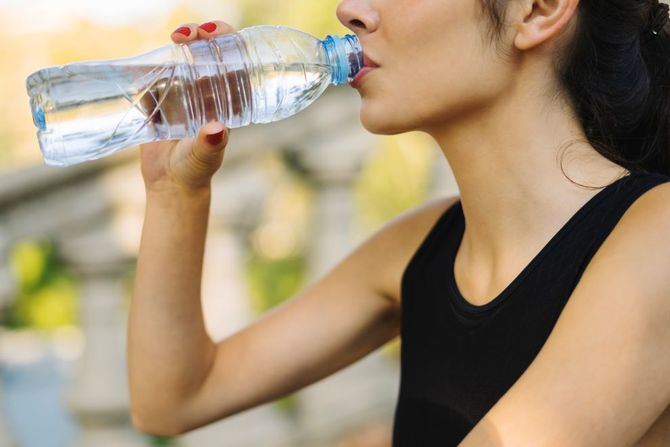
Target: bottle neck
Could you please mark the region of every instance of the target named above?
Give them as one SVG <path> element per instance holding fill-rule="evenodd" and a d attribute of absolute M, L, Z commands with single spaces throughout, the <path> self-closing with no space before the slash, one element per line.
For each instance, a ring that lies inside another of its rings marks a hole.
<path fill-rule="evenodd" d="M 326 54 L 328 64 L 330 64 L 332 74 L 331 83 L 337 85 L 345 84 L 352 80 L 356 75 L 364 66 L 362 46 L 356 35 L 347 34 L 342 37 L 329 35 L 321 42 Z"/>

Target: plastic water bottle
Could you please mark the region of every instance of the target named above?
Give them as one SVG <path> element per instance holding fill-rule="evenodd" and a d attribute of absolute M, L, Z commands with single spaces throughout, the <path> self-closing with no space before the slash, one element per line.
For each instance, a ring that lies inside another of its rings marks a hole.
<path fill-rule="evenodd" d="M 309 34 L 290 27 L 261 25 L 247 28 L 207 40 L 197 40 L 182 44 L 170 44 L 134 57 L 112 60 L 90 61 L 45 68 L 30 75 L 26 83 L 40 147 L 47 165 L 65 166 L 103 157 L 133 145 L 153 141 L 194 137 L 201 126 L 212 120 L 218 120 L 230 128 L 276 121 L 289 117 L 303 110 L 322 94 L 330 84 L 341 85 L 351 81 L 363 66 L 363 55 L 360 43 L 355 35 L 328 36 L 322 41 Z"/>

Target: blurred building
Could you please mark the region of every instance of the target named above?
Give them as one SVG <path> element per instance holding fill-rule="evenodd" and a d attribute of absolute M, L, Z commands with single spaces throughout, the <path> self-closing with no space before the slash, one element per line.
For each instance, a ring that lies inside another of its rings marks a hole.
<path fill-rule="evenodd" d="M 258 316 L 252 308 L 244 272 L 245 261 L 258 243 L 272 253 L 290 252 L 299 242 L 295 233 L 308 235 L 304 242 L 307 257 L 307 282 L 319 277 L 349 252 L 370 230 L 362 231 L 357 224 L 355 184 L 379 140 L 359 126 L 357 108 L 360 101 L 353 90 L 333 89 L 302 113 L 278 123 L 233 129 L 223 168 L 216 175 L 204 268 L 203 305 L 209 334 L 217 341 L 247 325 Z M 128 412 L 125 349 L 128 285 L 134 267 L 144 212 L 144 189 L 135 148 L 104 159 L 62 169 L 39 165 L 18 169 L 0 176 L 0 249 L 6 254 L 14 241 L 38 237 L 54 241 L 61 259 L 79 279 L 82 355 L 74 361 L 71 386 L 66 393 L 67 406 L 81 430 L 76 433 L 76 446 L 146 445 L 147 439 L 132 430 Z M 205 427 L 179 438 L 180 445 L 225 445 L 226 447 L 359 445 L 364 436 L 387 439 L 397 391 L 398 361 L 383 349 L 294 395 L 296 403 L 288 412 L 271 403 Z M 281 183 L 284 164 L 276 160 L 288 159 L 313 190 L 309 206 L 289 225 L 289 231 L 272 222 L 278 215 L 291 216 L 291 206 L 283 206 L 280 198 L 273 215 L 268 213 L 269 198 Z M 430 195 L 444 194 L 454 183 L 445 183 L 446 166 L 436 162 Z M 7 262 L 1 266 L 3 281 L 2 300 L 12 300 L 12 277 Z M 294 234 L 290 230 L 290 225 L 300 226 Z"/>
<path fill-rule="evenodd" d="M 132 24 L 99 22 L 111 17 L 86 0 L 65 1 L 60 15 L 41 14 L 24 24 L 49 2 L 35 1 L 36 10 L 14 0 L 0 6 L 0 32 L 22 37 L 8 44 L 0 84 L 0 91 L 14 113 L 4 115 L 0 123 L 0 307 L 10 308 L 20 292 L 10 254 L 21 240 L 50 240 L 57 252 L 58 262 L 77 280 L 78 327 L 66 326 L 47 337 L 32 329 L 0 331 L 0 447 L 115 446 L 165 445 L 134 430 L 129 419 L 125 355 L 127 309 L 145 207 L 137 147 L 107 158 L 65 168 L 47 167 L 41 161 L 23 83 L 29 73 L 44 66 L 84 59 L 119 57 L 138 53 L 165 43 L 169 30 L 180 23 L 222 17 L 239 27 L 256 23 L 282 22 L 317 34 L 343 32 L 335 29 L 335 1 L 302 0 L 271 8 L 269 0 L 207 1 L 165 3 L 162 12 L 151 17 L 151 8 L 142 8 Z M 360 100 L 353 88 L 331 89 L 308 109 L 285 121 L 232 130 L 223 168 L 215 175 L 201 296 L 208 332 L 217 341 L 246 326 L 277 301 L 249 282 L 249 258 L 305 260 L 305 269 L 292 287 L 302 287 L 321 276 L 385 220 L 427 198 L 456 192 L 446 164 L 429 141 L 417 135 L 379 138 L 362 129 L 358 115 Z M 390 431 L 399 378 L 396 341 L 351 366 L 295 394 L 290 400 L 267 404 L 204 427 L 172 441 L 180 446 L 267 447 L 378 447 L 390 445 Z M 66 5 L 84 6 L 87 16 L 76 15 Z M 62 409 L 49 407 L 55 401 L 62 402 Z M 113 27 L 116 41 L 108 39 Z M 55 312 L 46 305 L 42 312 Z"/>

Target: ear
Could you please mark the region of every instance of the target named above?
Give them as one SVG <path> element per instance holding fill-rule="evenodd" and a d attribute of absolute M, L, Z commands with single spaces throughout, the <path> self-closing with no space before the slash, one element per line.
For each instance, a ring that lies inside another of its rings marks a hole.
<path fill-rule="evenodd" d="M 560 34 L 566 29 L 569 22 L 575 13 L 580 0 L 523 0 L 517 3 L 520 8 L 518 11 L 518 21 L 515 26 L 517 31 L 514 41 L 515 46 L 522 51 L 538 45 L 552 37 Z"/>

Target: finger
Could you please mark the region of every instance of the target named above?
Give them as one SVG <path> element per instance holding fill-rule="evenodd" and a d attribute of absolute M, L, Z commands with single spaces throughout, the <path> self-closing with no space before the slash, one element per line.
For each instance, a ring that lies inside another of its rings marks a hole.
<path fill-rule="evenodd" d="M 201 128 L 196 138 L 192 143 L 191 154 L 192 159 L 196 164 L 200 166 L 204 165 L 208 166 L 217 165 L 221 162 L 226 145 L 228 141 L 229 131 L 222 122 L 215 121 L 211 121 Z"/>
<path fill-rule="evenodd" d="M 197 31 L 200 38 L 210 38 L 214 37 L 218 35 L 226 34 L 236 32 L 235 28 L 229 24 L 225 22 L 217 20 L 204 23 L 199 26 Z"/>
<path fill-rule="evenodd" d="M 194 40 L 198 37 L 198 25 L 194 23 L 187 23 L 180 26 L 171 33 L 171 39 L 176 43 L 183 43 L 188 42 Z"/>

